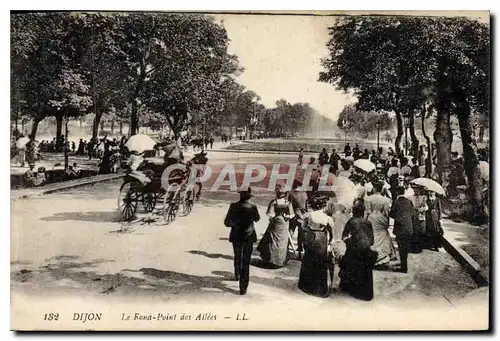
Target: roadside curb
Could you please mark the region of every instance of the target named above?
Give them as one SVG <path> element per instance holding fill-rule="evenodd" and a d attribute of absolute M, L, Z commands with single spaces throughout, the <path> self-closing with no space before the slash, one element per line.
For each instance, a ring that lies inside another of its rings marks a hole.
<path fill-rule="evenodd" d="M 489 286 L 489 282 L 487 278 L 481 274 L 481 267 L 469 254 L 449 240 L 445 236 L 441 236 L 441 240 L 443 247 L 458 263 L 462 265 L 469 275 L 472 277 L 479 287 Z"/>
<path fill-rule="evenodd" d="M 14 191 L 11 191 L 11 200 L 16 200 L 37 197 L 41 196 L 71 189 L 84 186 L 113 180 L 121 178 L 125 176 L 125 174 L 104 175 L 98 175 L 86 178 L 70 181 L 66 181 L 69 183 L 62 183 L 58 186 L 54 186 L 53 188 L 46 188 L 38 190 L 34 190 L 31 192 L 22 193 L 22 192 L 15 193 Z M 23 189 L 16 191 L 25 191 Z"/>

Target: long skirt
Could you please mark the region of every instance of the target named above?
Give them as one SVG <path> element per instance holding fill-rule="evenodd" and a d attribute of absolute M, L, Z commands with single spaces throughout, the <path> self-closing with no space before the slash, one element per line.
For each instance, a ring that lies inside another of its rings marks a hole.
<path fill-rule="evenodd" d="M 373 286 L 373 272 L 372 268 L 376 261 L 377 256 L 375 252 L 370 249 L 354 250 L 348 248 L 345 255 L 340 262 L 340 269 L 339 273 L 340 281 L 340 289 L 359 299 L 368 301 L 372 299 L 374 295 Z"/>
<path fill-rule="evenodd" d="M 278 267 L 283 266 L 287 258 L 289 235 L 288 228 L 289 230 L 289 224 L 285 221 L 283 217 L 279 216 L 272 219 L 257 248 L 260 253 L 261 258 L 266 262 Z"/>
<path fill-rule="evenodd" d="M 426 244 L 425 246 L 431 249 L 437 249 L 442 246 L 441 243 L 441 236 L 443 232 L 438 215 L 437 210 L 431 210 L 429 214 L 425 217 L 427 218 L 426 223 Z"/>
<path fill-rule="evenodd" d="M 327 250 L 327 235 L 325 231 L 308 231 L 305 240 L 305 251 L 301 266 L 298 285 L 301 290 L 312 295 L 322 297 L 328 297 L 328 266 L 329 262 Z"/>
<path fill-rule="evenodd" d="M 421 252 L 424 247 L 426 243 L 426 222 L 425 220 L 413 219 L 413 230 L 414 230 L 412 238 L 412 252 L 419 253 Z"/>
<path fill-rule="evenodd" d="M 392 260 L 396 260 L 396 253 L 390 234 L 386 228 L 373 228 L 374 240 L 374 244 L 372 248 L 378 253 L 377 262 L 376 260 L 376 265 L 388 264 Z"/>

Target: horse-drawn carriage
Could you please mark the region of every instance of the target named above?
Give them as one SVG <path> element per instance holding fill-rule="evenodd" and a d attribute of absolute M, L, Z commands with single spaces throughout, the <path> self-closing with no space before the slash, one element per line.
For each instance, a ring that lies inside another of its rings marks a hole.
<path fill-rule="evenodd" d="M 179 214 L 188 215 L 192 210 L 196 197 L 197 183 L 192 184 L 189 182 L 190 170 L 189 163 L 193 161 L 188 162 L 188 166 L 183 169 L 177 167 L 171 171 L 169 175 L 164 174 L 167 167 L 177 164 L 182 164 L 183 160 L 183 154 L 179 147 L 174 146 L 164 147 L 165 155 L 164 159 L 160 160 L 153 158 L 144 158 L 140 155 L 135 154 L 131 154 L 129 162 L 126 166 L 126 174 L 120 189 L 118 200 L 118 209 L 122 220 L 127 221 L 132 221 L 141 205 L 145 213 L 154 213 L 158 203 L 162 202 L 163 206 L 155 211 L 161 215 L 166 223 L 173 221 Z"/>

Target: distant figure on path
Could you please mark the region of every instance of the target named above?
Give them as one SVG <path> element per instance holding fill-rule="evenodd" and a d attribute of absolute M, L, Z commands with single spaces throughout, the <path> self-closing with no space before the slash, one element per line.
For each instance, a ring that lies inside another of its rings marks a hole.
<path fill-rule="evenodd" d="M 332 168 L 333 166 L 333 173 L 336 175 L 339 167 L 339 160 L 341 159 L 339 155 L 337 153 L 335 149 L 332 149 L 332 152 L 330 156 L 329 162 L 331 166 Z"/>
<path fill-rule="evenodd" d="M 351 156 L 351 148 L 349 143 L 348 142 L 344 148 L 345 157 L 350 156 Z"/>
<path fill-rule="evenodd" d="M 298 160 L 298 164 L 299 166 L 303 164 L 304 149 L 302 147 L 299 152 Z"/>
<path fill-rule="evenodd" d="M 361 152 L 357 143 L 353 149 L 353 154 L 354 160 L 358 160 L 360 157 Z"/>
<path fill-rule="evenodd" d="M 318 162 L 319 166 L 323 166 L 329 162 L 329 156 L 325 147 L 322 151 L 319 155 Z"/>

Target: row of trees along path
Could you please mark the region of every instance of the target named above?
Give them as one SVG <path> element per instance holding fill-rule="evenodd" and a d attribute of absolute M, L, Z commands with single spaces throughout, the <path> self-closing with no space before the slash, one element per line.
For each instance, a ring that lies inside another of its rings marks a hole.
<path fill-rule="evenodd" d="M 415 117 L 420 117 L 423 122 L 431 116 L 435 118 L 436 129 L 433 137 L 437 147 L 437 167 L 442 184 L 446 186 L 450 172 L 452 136 L 450 121 L 452 114 L 458 118 L 463 150 L 465 171 L 469 181 L 468 198 L 471 209 L 471 221 L 480 222 L 485 219 L 482 185 L 478 163 L 475 126 L 478 122 L 485 123 L 489 118 L 490 49 L 488 25 L 475 20 L 462 18 L 422 17 L 351 16 L 339 18 L 329 30 L 331 38 L 328 43 L 329 56 L 322 61 L 324 69 L 319 76 L 320 81 L 330 83 L 340 89 L 354 93 L 358 99 L 357 106 L 360 110 L 379 112 L 394 112 L 396 116 L 397 134 L 394 146 L 399 153 L 403 129 L 403 118 L 408 117 L 413 150 L 418 149 L 418 140 L 414 133 Z M 426 136 L 427 146 L 431 146 L 430 137 Z"/>
<path fill-rule="evenodd" d="M 40 121 L 47 117 L 55 117 L 57 122 L 57 137 L 61 136 L 64 118 L 78 118 L 90 113 L 94 115 L 92 137 L 97 138 L 101 119 L 111 116 L 118 122 L 129 122 L 132 136 L 142 126 L 157 129 L 168 126 L 177 137 L 188 126 L 204 126 L 206 131 L 214 132 L 222 126 L 244 126 L 277 134 L 294 134 L 305 128 L 319 114 L 307 103 L 290 103 L 283 99 L 277 101 L 275 108 L 266 108 L 256 93 L 237 83 L 235 79 L 244 71 L 239 65 L 237 57 L 228 53 L 229 40 L 224 26 L 209 15 L 161 13 L 15 13 L 11 14 L 11 52 L 12 105 L 11 118 L 17 122 L 20 113 L 33 122 L 31 135 L 35 136 Z"/>

